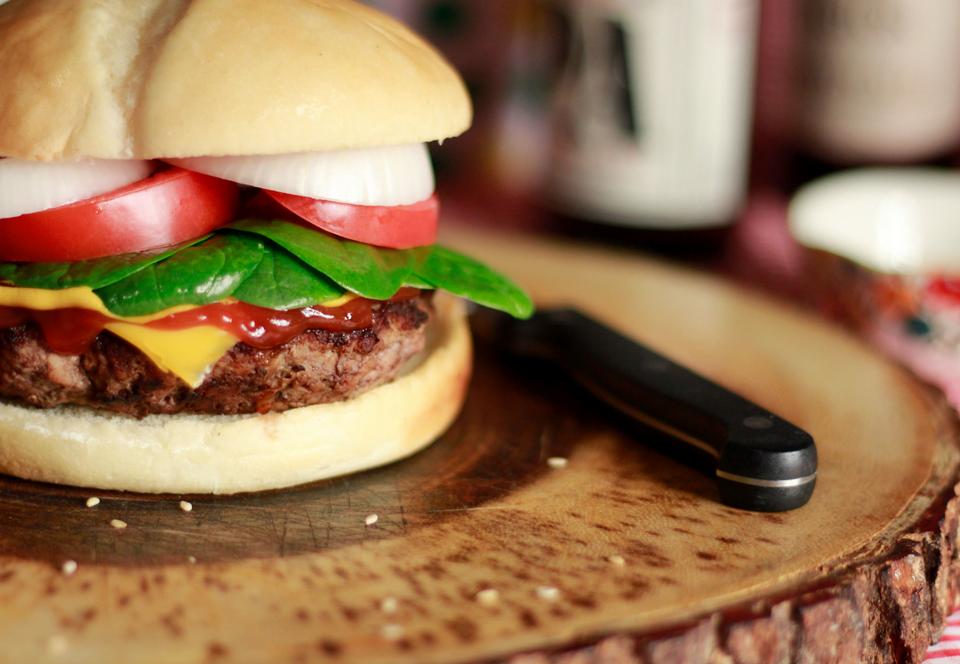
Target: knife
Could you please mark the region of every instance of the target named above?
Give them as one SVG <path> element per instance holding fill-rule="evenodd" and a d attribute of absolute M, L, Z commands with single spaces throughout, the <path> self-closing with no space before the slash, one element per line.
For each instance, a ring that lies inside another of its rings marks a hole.
<path fill-rule="evenodd" d="M 712 459 L 711 474 L 715 477 L 722 502 L 736 508 L 767 513 L 797 509 L 808 502 L 816 485 L 817 453 L 812 435 L 792 423 L 684 367 L 573 308 L 541 309 L 532 318 L 522 321 L 486 309 L 473 313 L 474 328 L 483 336 L 496 339 L 511 354 L 542 359 L 560 367 L 586 389 L 628 417 L 667 435 L 671 441 L 685 447 L 683 454 L 673 455 L 695 466 L 695 457 Z"/>

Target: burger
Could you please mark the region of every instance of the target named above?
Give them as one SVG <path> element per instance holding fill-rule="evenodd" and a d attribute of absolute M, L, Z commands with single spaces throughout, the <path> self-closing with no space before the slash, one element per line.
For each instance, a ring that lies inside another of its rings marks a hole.
<path fill-rule="evenodd" d="M 34 480 L 139 492 L 230 493 L 280 488 L 384 464 L 412 454 L 440 436 L 461 409 L 472 363 L 463 299 L 521 317 L 531 315 L 531 301 L 516 285 L 477 261 L 435 243 L 439 208 L 426 144 L 458 135 L 470 126 L 471 104 L 460 77 L 430 46 L 398 22 L 350 0 L 12 0 L 0 6 L 0 432 L 0 472 Z"/>

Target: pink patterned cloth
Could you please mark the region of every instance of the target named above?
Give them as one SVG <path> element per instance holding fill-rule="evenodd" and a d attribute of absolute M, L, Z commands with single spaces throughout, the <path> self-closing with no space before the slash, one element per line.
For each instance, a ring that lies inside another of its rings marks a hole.
<path fill-rule="evenodd" d="M 929 648 L 924 661 L 939 664 L 960 664 L 960 613 L 953 613 L 946 622 L 946 626 L 939 642 Z"/>

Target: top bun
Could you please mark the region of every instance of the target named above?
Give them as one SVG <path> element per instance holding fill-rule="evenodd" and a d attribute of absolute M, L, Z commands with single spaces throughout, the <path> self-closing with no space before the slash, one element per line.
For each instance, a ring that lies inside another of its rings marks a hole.
<path fill-rule="evenodd" d="M 11 0 L 0 7 L 0 156 L 37 160 L 80 158 L 151 158 L 291 153 L 423 142 L 459 135 L 471 124 L 471 103 L 459 75 L 434 49 L 401 24 L 352 0 Z"/>

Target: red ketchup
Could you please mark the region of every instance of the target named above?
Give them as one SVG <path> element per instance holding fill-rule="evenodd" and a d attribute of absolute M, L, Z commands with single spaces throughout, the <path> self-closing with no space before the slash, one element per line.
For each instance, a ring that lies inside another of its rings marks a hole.
<path fill-rule="evenodd" d="M 338 332 L 360 329 L 371 326 L 373 319 L 373 301 L 361 298 L 356 298 L 338 307 L 315 306 L 283 311 L 264 308 L 241 302 L 227 302 L 201 306 L 142 324 L 146 327 L 161 330 L 180 330 L 202 325 L 215 326 L 227 331 L 249 346 L 264 349 L 283 344 L 308 329 L 320 329 Z M 79 308 L 68 308 L 46 311 L 0 306 L 0 328 L 8 328 L 32 321 L 38 325 L 51 351 L 63 354 L 79 354 L 87 350 L 107 323 L 119 320 L 95 311 Z M 420 292 L 413 288 L 402 288 L 391 300 L 398 301 L 414 297 Z"/>

